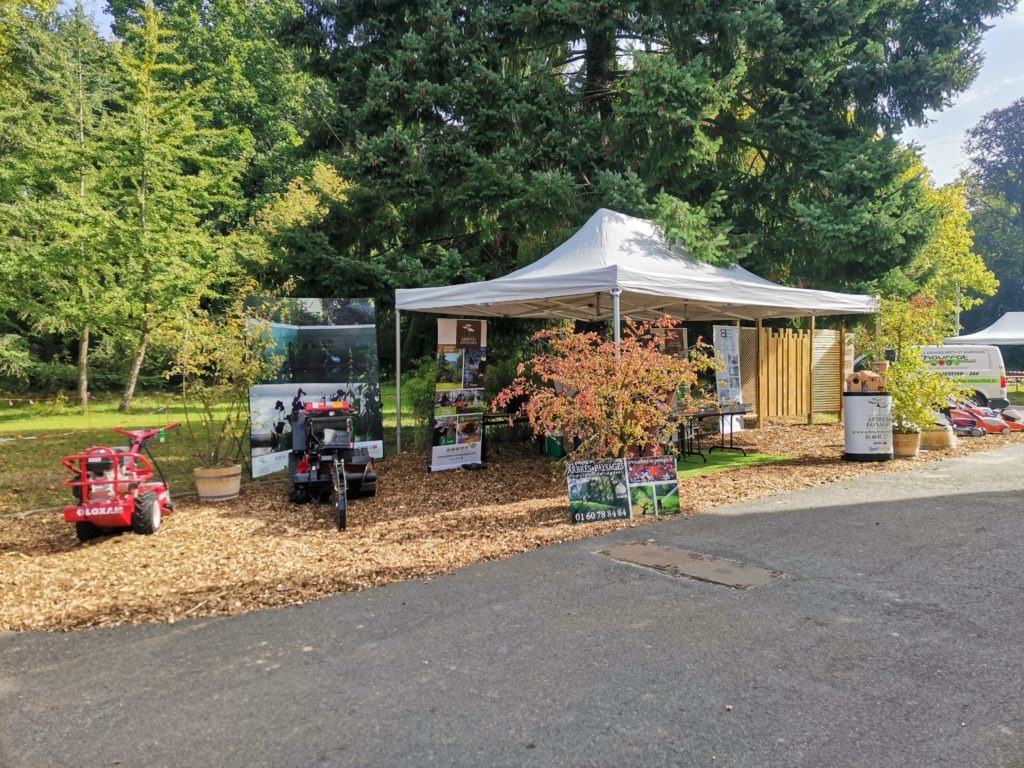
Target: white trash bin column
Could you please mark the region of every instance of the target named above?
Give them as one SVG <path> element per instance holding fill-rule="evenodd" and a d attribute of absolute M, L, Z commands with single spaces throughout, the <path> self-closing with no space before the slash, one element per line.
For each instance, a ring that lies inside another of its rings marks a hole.
<path fill-rule="evenodd" d="M 884 461 L 893 459 L 892 414 L 892 399 L 890 394 L 882 392 L 849 392 L 843 394 L 844 401 L 845 437 L 845 452 L 842 458 L 848 461 Z"/>

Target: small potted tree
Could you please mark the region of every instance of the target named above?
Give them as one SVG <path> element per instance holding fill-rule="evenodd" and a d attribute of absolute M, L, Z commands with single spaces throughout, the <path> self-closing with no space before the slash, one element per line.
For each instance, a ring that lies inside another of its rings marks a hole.
<path fill-rule="evenodd" d="M 934 372 L 925 364 L 922 355 L 922 347 L 941 342 L 950 330 L 944 327 L 941 310 L 935 298 L 920 293 L 908 299 L 883 298 L 876 332 L 867 345 L 876 360 L 891 355 L 893 361 L 887 373 L 886 390 L 892 395 L 893 439 L 893 453 L 895 457 L 914 457 L 920 449 L 921 431 L 935 426 L 934 413 L 947 405 L 951 399 L 963 393 L 951 378 Z"/>
<path fill-rule="evenodd" d="M 249 425 L 249 389 L 275 371 L 279 361 L 266 353 L 272 342 L 268 325 L 246 306 L 243 297 L 238 296 L 221 315 L 198 310 L 183 322 L 169 375 L 180 378 L 181 395 L 185 411 L 183 434 L 190 445 L 197 491 L 201 500 L 217 501 L 235 498 L 239 495 L 242 469 L 241 458 Z"/>

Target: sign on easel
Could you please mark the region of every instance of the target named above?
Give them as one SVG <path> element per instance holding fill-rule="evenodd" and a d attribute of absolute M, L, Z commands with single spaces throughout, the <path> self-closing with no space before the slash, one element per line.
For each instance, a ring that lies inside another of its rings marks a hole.
<path fill-rule="evenodd" d="M 446 318 L 438 320 L 437 377 L 435 388 L 432 451 L 430 468 L 432 472 L 458 468 L 466 464 L 479 463 L 481 459 L 484 414 L 486 407 L 484 392 L 484 378 L 486 366 L 487 324 L 485 320 L 459 320 Z"/>

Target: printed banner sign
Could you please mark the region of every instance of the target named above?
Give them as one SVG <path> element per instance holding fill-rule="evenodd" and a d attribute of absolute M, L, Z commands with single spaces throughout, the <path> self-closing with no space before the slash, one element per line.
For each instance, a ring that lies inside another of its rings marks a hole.
<path fill-rule="evenodd" d="M 438 319 L 437 378 L 435 389 L 431 471 L 446 470 L 481 461 L 483 418 L 485 412 L 484 379 L 486 366 L 487 322 L 480 320 L 445 319 Z"/>
<path fill-rule="evenodd" d="M 672 515 L 680 512 L 680 505 L 678 485 L 677 460 L 672 456 L 626 459 L 631 509 L 634 517 L 649 515 Z"/>
<path fill-rule="evenodd" d="M 680 509 L 676 457 L 652 457 L 633 459 L 611 459 L 570 462 L 565 466 L 570 503 L 570 519 L 572 523 L 584 523 L 623 519 L 648 515 L 666 515 L 678 513 Z"/>
<path fill-rule="evenodd" d="M 253 299 L 254 303 L 269 320 L 276 347 L 270 352 L 282 361 L 274 381 L 250 388 L 251 462 L 253 478 L 286 469 L 292 445 L 291 424 L 286 417 L 304 402 L 347 402 L 352 408 L 352 437 L 355 447 L 365 447 L 374 458 L 383 458 L 383 430 L 378 367 L 375 306 L 372 299 Z"/>
<path fill-rule="evenodd" d="M 713 325 L 713 340 L 716 365 L 716 390 L 719 406 L 723 409 L 735 408 L 742 404 L 742 384 L 740 368 L 740 329 L 735 326 Z M 743 416 L 722 419 L 722 430 L 726 433 L 743 430 Z"/>

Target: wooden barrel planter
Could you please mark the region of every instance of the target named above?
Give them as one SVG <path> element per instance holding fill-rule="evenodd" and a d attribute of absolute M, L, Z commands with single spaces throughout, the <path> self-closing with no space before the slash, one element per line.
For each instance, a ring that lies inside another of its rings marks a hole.
<path fill-rule="evenodd" d="M 947 426 L 942 428 L 922 430 L 920 448 L 927 450 L 937 450 L 953 448 L 956 444 L 955 436 L 951 428 Z"/>
<path fill-rule="evenodd" d="M 910 458 L 916 456 L 920 448 L 921 432 L 904 433 L 893 432 L 893 454 L 895 458 Z"/>
<path fill-rule="evenodd" d="M 240 494 L 240 487 L 242 471 L 242 466 L 238 464 L 228 467 L 194 468 L 194 475 L 198 496 L 201 501 L 223 501 L 237 498 Z"/>

